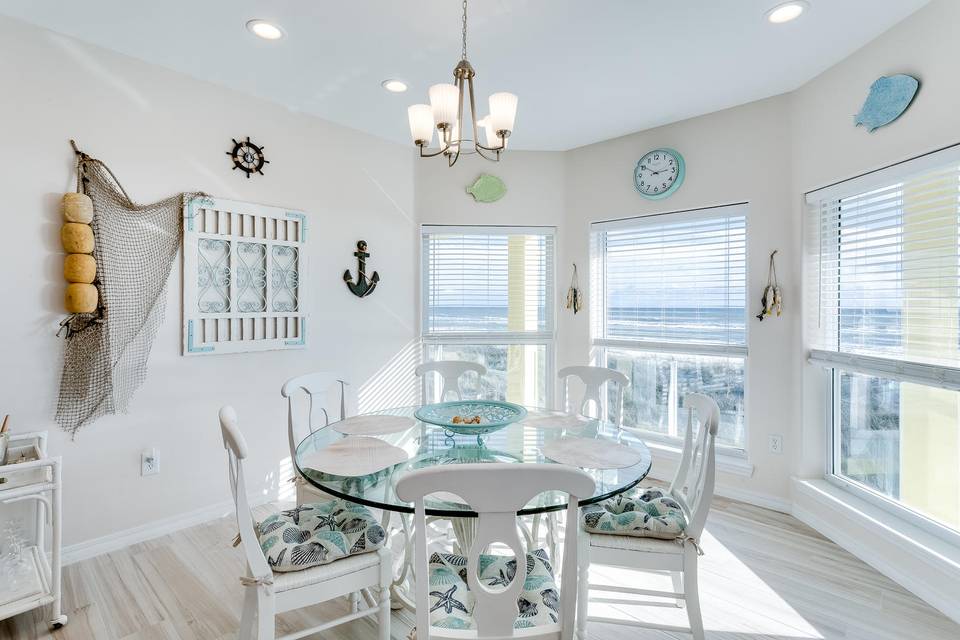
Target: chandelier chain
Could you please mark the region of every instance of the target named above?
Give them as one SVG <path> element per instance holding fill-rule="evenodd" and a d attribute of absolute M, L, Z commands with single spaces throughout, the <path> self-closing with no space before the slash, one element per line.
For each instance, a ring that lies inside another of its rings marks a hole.
<path fill-rule="evenodd" d="M 462 7 L 463 11 L 462 20 L 462 60 L 467 60 L 467 0 L 463 0 Z"/>

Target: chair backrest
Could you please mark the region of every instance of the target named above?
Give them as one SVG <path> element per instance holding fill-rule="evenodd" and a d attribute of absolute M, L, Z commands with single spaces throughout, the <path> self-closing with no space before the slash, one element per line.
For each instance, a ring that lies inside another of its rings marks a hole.
<path fill-rule="evenodd" d="M 513 627 L 518 615 L 517 601 L 526 579 L 525 552 L 517 531 L 516 513 L 538 494 L 552 489 L 568 493 L 567 523 L 577 523 L 579 499 L 592 496 L 595 488 L 594 480 L 581 470 L 564 465 L 543 464 L 478 463 L 432 467 L 410 472 L 397 481 L 396 492 L 399 498 L 415 504 L 415 541 L 416 609 L 418 636 L 419 640 L 429 640 L 432 631 L 429 622 L 428 560 L 424 496 L 437 491 L 452 493 L 465 500 L 478 515 L 476 536 L 467 554 L 467 583 L 477 603 L 474 612 L 478 638 L 508 638 L 514 635 Z M 560 588 L 561 639 L 568 640 L 572 637 L 577 594 L 577 526 L 567 526 L 563 547 L 562 581 Z M 517 558 L 517 569 L 513 581 L 504 590 L 494 591 L 479 582 L 479 555 L 491 544 L 500 542 L 509 547 Z M 557 628 L 544 627 L 545 634 L 556 638 Z M 534 630 L 524 630 L 524 638 L 537 637 Z"/>
<path fill-rule="evenodd" d="M 562 410 L 568 411 L 568 379 L 572 376 L 579 378 L 586 387 L 581 401 L 576 409 L 578 413 L 586 415 L 588 404 L 592 401 L 595 405 L 598 416 L 602 418 L 602 410 L 601 389 L 605 383 L 616 384 L 616 396 L 614 401 L 616 414 L 616 424 L 622 424 L 623 402 L 624 389 L 629 385 L 629 380 L 624 373 L 608 368 L 593 366 L 570 366 L 562 369 L 558 372 L 558 376 L 562 382 Z M 607 419 L 611 419 L 611 408 L 608 406 Z"/>
<path fill-rule="evenodd" d="M 480 377 L 486 376 L 487 371 L 486 367 L 478 363 L 465 361 L 449 361 L 434 361 L 420 364 L 415 369 L 415 374 L 422 378 L 422 401 L 426 404 L 426 373 L 435 372 L 442 378 L 442 389 L 439 399 L 440 403 L 445 401 L 448 393 L 453 393 L 458 401 L 463 399 L 460 384 L 460 377 L 467 372 L 474 372 Z"/>
<path fill-rule="evenodd" d="M 327 426 L 330 422 L 330 413 L 322 403 L 327 399 L 326 395 L 334 385 L 339 385 L 339 420 L 346 418 L 345 386 L 349 384 L 341 375 L 331 372 L 314 372 L 289 379 L 282 385 L 281 393 L 288 401 L 288 438 L 291 456 L 291 460 L 295 459 L 296 449 L 301 437 L 313 432 L 319 426 Z M 308 408 L 305 420 L 296 416 L 294 408 L 294 395 L 299 391 L 305 392 L 308 398 Z M 306 434 L 303 429 L 299 428 L 302 423 L 306 425 Z"/>
<path fill-rule="evenodd" d="M 238 427 L 237 415 L 232 406 L 223 406 L 219 412 L 219 421 L 225 449 L 227 451 L 230 488 L 234 499 L 238 526 L 242 546 L 250 573 L 253 578 L 266 578 L 272 575 L 272 571 L 263 554 L 254 527 L 253 517 L 248 502 L 243 471 L 243 462 L 247 456 L 248 450 L 245 440 Z"/>
<path fill-rule="evenodd" d="M 674 479 L 670 486 L 669 491 L 672 496 L 684 509 L 688 522 L 686 534 L 694 538 L 699 538 L 704 526 L 713 496 L 715 480 L 715 441 L 720 419 L 719 405 L 711 398 L 701 394 L 687 394 L 684 398 L 684 408 L 688 410 L 688 420 L 681 460 Z M 694 413 L 700 425 L 699 431 L 695 434 Z"/>

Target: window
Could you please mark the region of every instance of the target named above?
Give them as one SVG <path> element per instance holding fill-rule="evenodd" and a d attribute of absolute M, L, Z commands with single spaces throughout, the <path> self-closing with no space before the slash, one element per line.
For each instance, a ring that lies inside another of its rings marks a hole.
<path fill-rule="evenodd" d="M 552 402 L 554 345 L 553 262 L 554 233 L 553 228 L 424 226 L 422 230 L 422 333 L 425 360 L 468 360 L 482 363 L 489 369 L 486 378 L 478 383 L 471 375 L 463 379 L 465 391 L 485 398 L 506 400 L 533 406 L 549 406 Z M 438 401 L 440 386 L 437 380 L 427 386 L 427 401 Z M 481 384 L 480 390 L 470 385 Z"/>
<path fill-rule="evenodd" d="M 624 425 L 646 430 L 652 437 L 675 441 L 682 436 L 687 422 L 680 410 L 685 393 L 701 392 L 716 399 L 722 411 L 718 443 L 730 452 L 745 450 L 744 394 L 747 356 L 745 283 L 746 271 L 746 204 L 592 224 L 591 305 L 593 342 L 598 362 L 627 374 L 631 384 L 624 397 Z"/>
<path fill-rule="evenodd" d="M 832 401 L 827 423 L 831 451 L 826 470 L 827 478 L 947 536 L 960 531 L 960 148 L 950 148 L 808 194 L 808 254 L 812 271 L 807 280 L 818 311 L 807 328 L 811 359 L 827 368 Z"/>

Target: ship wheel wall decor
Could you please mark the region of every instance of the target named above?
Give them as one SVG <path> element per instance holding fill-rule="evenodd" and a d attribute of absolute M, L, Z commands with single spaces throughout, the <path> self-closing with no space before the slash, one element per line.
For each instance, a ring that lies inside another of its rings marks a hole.
<path fill-rule="evenodd" d="M 265 159 L 263 152 L 264 147 L 254 144 L 248 135 L 244 141 L 239 141 L 232 139 L 234 146 L 232 150 L 225 153 L 232 158 L 234 165 L 233 170 L 239 169 L 245 172 L 247 178 L 250 178 L 251 174 L 256 173 L 263 175 L 262 167 L 270 161 Z"/>

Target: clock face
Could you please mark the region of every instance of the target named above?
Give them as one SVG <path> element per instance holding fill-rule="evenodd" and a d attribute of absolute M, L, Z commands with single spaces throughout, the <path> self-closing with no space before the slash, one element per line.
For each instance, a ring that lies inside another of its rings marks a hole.
<path fill-rule="evenodd" d="M 634 175 L 635 185 L 640 194 L 649 199 L 658 199 L 666 197 L 673 193 L 683 182 L 685 171 L 684 161 L 681 155 L 675 151 L 668 149 L 657 149 L 645 154 L 637 164 Z"/>

